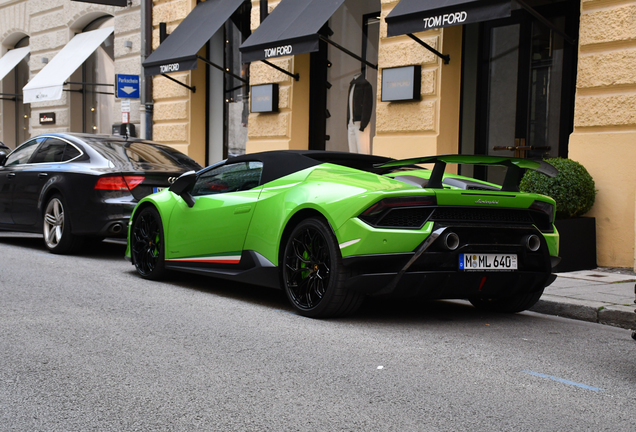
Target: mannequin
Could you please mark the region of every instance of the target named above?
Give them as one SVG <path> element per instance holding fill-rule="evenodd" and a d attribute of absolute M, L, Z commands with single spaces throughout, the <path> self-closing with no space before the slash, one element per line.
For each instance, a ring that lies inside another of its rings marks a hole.
<path fill-rule="evenodd" d="M 349 151 L 355 153 L 370 154 L 370 129 L 367 127 L 371 118 L 373 107 L 373 89 L 370 83 L 360 74 L 355 75 L 349 86 L 348 97 L 347 120 Z"/>

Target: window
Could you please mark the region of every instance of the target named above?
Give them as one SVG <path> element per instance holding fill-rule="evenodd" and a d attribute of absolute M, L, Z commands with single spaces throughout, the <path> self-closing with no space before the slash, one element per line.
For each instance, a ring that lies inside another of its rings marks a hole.
<path fill-rule="evenodd" d="M 51 163 L 68 161 L 80 155 L 80 152 L 73 146 L 61 140 L 54 138 L 48 138 L 37 151 L 30 163 Z"/>
<path fill-rule="evenodd" d="M 212 169 L 201 174 L 194 185 L 192 195 L 195 196 L 209 195 L 247 190 L 251 189 L 259 185 L 263 166 L 262 162 L 242 162 L 233 164 L 225 165 Z"/>
<path fill-rule="evenodd" d="M 113 81 L 115 76 L 114 55 L 114 34 L 111 34 L 86 60 L 83 65 L 74 72 L 68 81 L 77 84 L 70 84 L 71 113 L 70 124 L 70 130 L 74 132 L 81 132 L 111 135 L 112 126 L 115 121 L 113 117 L 115 102 Z M 92 22 L 81 30 L 87 32 L 108 27 L 114 26 L 114 16 L 104 16 Z"/>
<path fill-rule="evenodd" d="M 6 161 L 5 166 L 11 166 L 21 164 L 27 164 L 32 155 L 38 147 L 38 145 L 45 139 L 41 138 L 27 142 L 10 154 Z"/>

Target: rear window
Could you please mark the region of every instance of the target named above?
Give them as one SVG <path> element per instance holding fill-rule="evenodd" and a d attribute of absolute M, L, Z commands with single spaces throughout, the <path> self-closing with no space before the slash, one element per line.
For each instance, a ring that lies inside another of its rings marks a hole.
<path fill-rule="evenodd" d="M 202 167 L 195 161 L 186 155 L 170 147 L 163 145 L 154 143 L 132 142 L 91 139 L 84 139 L 93 146 L 92 147 L 106 158 L 113 161 L 118 160 L 140 166 L 145 164 L 160 165 L 178 168 L 186 168 L 189 170 L 200 170 Z"/>

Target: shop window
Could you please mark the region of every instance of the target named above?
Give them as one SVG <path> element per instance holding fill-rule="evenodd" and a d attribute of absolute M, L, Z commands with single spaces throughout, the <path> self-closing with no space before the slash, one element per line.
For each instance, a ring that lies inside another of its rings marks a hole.
<path fill-rule="evenodd" d="M 113 84 L 115 75 L 114 58 L 114 34 L 111 34 L 71 77 L 69 81 L 76 84 L 71 84 L 70 88 L 71 110 L 71 131 L 111 135 L 112 126 L 115 121 L 113 116 L 115 101 Z M 94 21 L 84 28 L 83 32 L 114 26 L 114 17 L 106 16 Z"/>
<path fill-rule="evenodd" d="M 372 140 L 375 133 L 375 109 L 378 73 L 376 69 L 340 50 L 321 41 L 320 52 L 312 53 L 311 62 L 310 148 L 361 153 L 372 153 Z M 346 0 L 343 4 L 333 15 L 321 32 L 335 42 L 372 64 L 377 66 L 380 22 L 380 1 Z"/>
<path fill-rule="evenodd" d="M 247 141 L 247 126 L 249 111 L 249 89 L 247 83 L 249 76 L 249 64 L 243 62 L 239 46 L 251 35 L 250 24 L 251 3 L 247 2 L 237 9 L 223 27 L 218 30 L 208 43 L 208 57 L 213 63 L 223 66 L 225 73 L 208 65 L 208 148 L 207 155 L 208 163 L 213 163 L 231 156 L 244 154 Z"/>

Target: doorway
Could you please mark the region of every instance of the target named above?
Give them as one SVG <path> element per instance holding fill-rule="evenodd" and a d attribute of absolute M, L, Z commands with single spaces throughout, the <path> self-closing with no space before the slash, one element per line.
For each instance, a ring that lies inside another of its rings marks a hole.
<path fill-rule="evenodd" d="M 461 153 L 543 159 L 560 156 L 566 158 L 568 138 L 573 128 L 574 96 L 576 81 L 577 46 L 568 43 L 558 34 L 523 9 L 514 10 L 510 18 L 465 26 L 462 83 Z M 571 37 L 578 38 L 578 2 L 566 1 L 534 9 Z M 505 171 L 502 167 L 473 167 L 463 166 L 461 173 L 501 184 Z"/>
<path fill-rule="evenodd" d="M 249 71 L 249 64 L 242 63 L 242 57 L 238 47 L 251 35 L 250 24 L 251 2 L 244 2 L 212 37 L 206 46 L 207 57 L 212 63 L 223 67 L 222 71 L 207 64 L 207 91 L 206 106 L 207 118 L 206 122 L 207 130 L 206 164 L 212 164 L 228 157 L 244 154 L 247 140 L 247 126 L 249 110 L 249 93 L 248 89 Z"/>

